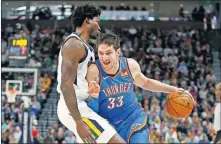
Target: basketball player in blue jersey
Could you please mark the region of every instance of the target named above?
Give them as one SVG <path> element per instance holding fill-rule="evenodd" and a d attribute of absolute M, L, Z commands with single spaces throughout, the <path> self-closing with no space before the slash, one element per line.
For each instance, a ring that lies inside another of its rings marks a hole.
<path fill-rule="evenodd" d="M 78 143 L 125 143 L 125 141 L 119 136 L 114 128 L 109 124 L 107 120 L 101 117 L 95 112 L 87 106 L 86 100 L 88 96 L 88 83 L 86 79 L 87 69 L 89 63 L 95 61 L 94 51 L 92 47 L 88 44 L 90 36 L 95 36 L 99 33 L 100 29 L 99 22 L 100 24 L 100 10 L 94 6 L 86 4 L 87 5 L 79 6 L 74 10 L 72 17 L 72 23 L 75 28 L 75 32 L 73 32 L 66 38 L 61 47 L 58 60 L 57 90 L 60 95 L 60 98 L 57 107 L 57 113 L 58 117 L 62 124 L 75 134 Z"/>
<path fill-rule="evenodd" d="M 87 99 L 88 103 L 88 106 L 98 113 L 101 116 L 109 121 L 111 125 L 113 125 L 122 138 L 128 143 L 148 143 L 148 137 L 147 116 L 139 105 L 138 101 L 134 92 L 134 88 L 133 83 L 144 89 L 149 90 L 156 92 L 161 92 L 168 93 L 176 91 L 182 92 L 183 89 L 168 85 L 152 79 L 145 77 L 141 72 L 139 64 L 134 60 L 130 58 L 120 57 L 120 39 L 113 33 L 103 34 L 98 45 L 98 54 L 99 60 L 89 66 L 87 76 L 86 78 L 89 84 L 89 93 L 92 93 L 94 88 L 100 88 L 100 91 L 98 97 L 91 97 Z"/>

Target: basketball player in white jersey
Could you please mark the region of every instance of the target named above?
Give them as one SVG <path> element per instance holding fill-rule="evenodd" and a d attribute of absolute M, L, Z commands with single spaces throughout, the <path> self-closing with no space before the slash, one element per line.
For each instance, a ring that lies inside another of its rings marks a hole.
<path fill-rule="evenodd" d="M 214 127 L 216 131 L 216 137 L 214 141 L 214 143 L 221 143 L 221 83 L 218 83 L 216 86 L 215 92 L 216 96 L 217 97 L 219 101 L 216 105 L 214 113 Z"/>
<path fill-rule="evenodd" d="M 72 17 L 72 22 L 75 28 L 75 32 L 68 36 L 64 42 L 59 55 L 58 74 L 57 79 L 58 83 L 57 90 L 60 94 L 60 99 L 58 103 L 57 113 L 61 123 L 65 126 L 70 130 L 75 133 L 78 143 L 124 143 L 126 142 L 118 135 L 113 127 L 104 119 L 98 115 L 91 109 L 87 105 L 85 101 L 88 97 L 88 84 L 85 78 L 87 73 L 88 63 L 89 63 L 95 60 L 93 48 L 88 45 L 88 41 L 90 36 L 92 35 L 96 36 L 100 30 L 99 23 L 100 10 L 93 6 L 87 4 L 82 6 L 77 7 Z"/>

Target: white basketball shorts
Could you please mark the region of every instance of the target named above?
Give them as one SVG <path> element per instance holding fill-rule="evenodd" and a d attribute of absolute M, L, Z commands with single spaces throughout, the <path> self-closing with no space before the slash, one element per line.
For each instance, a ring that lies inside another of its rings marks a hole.
<path fill-rule="evenodd" d="M 78 108 L 82 117 L 82 119 L 87 126 L 88 126 L 91 131 L 91 132 L 97 143 L 108 143 L 109 140 L 117 133 L 115 129 L 109 124 L 107 120 L 101 117 L 90 108 L 87 105 L 85 101 L 78 101 Z M 62 124 L 66 127 L 76 135 L 77 141 L 79 143 L 83 143 L 83 141 L 79 136 L 76 129 L 76 124 L 69 111 L 62 96 L 60 96 L 60 99 L 58 103 L 57 110 L 58 117 Z"/>

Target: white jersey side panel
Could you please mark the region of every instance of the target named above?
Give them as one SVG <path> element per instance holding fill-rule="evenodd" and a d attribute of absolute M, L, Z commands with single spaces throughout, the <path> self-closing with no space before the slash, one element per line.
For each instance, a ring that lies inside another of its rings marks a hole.
<path fill-rule="evenodd" d="M 77 73 L 76 80 L 77 78 L 76 85 L 75 83 L 73 84 L 75 91 L 77 99 L 78 100 L 85 100 L 88 96 L 88 84 L 85 78 L 87 73 L 88 65 L 88 63 L 93 62 L 95 59 L 94 53 L 93 49 L 82 40 L 77 34 L 73 33 L 67 37 L 65 41 L 65 42 L 69 39 L 74 37 L 78 39 L 84 43 L 86 50 L 86 57 L 82 62 L 78 64 Z M 57 88 L 58 93 L 60 93 L 61 97 L 62 99 L 63 97 L 62 92 L 60 88 L 61 84 L 61 78 L 62 74 L 61 72 L 62 60 L 63 58 L 61 54 L 62 46 L 61 48 L 58 59 L 58 64 L 57 79 L 58 83 Z"/>

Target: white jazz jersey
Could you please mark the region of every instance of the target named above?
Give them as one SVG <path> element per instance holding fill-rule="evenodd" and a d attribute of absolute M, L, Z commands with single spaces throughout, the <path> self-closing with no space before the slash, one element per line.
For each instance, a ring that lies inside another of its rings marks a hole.
<path fill-rule="evenodd" d="M 87 73 L 88 68 L 88 64 L 91 62 L 95 61 L 95 57 L 93 48 L 84 42 L 76 33 L 72 33 L 66 38 L 64 43 L 69 39 L 74 37 L 78 39 L 84 43 L 86 52 L 86 56 L 79 62 L 77 70 L 77 74 L 76 79 L 73 85 L 74 87 L 77 99 L 79 101 L 85 100 L 88 96 L 88 84 L 85 78 Z M 59 55 L 58 61 L 57 82 L 58 80 L 57 90 L 60 94 L 61 97 L 59 98 L 63 98 L 63 96 L 60 88 L 61 84 L 61 78 L 62 74 L 61 70 L 62 64 L 62 60 L 63 58 L 61 54 L 62 48 L 62 46 Z"/>

